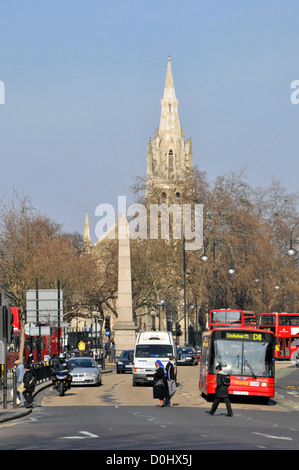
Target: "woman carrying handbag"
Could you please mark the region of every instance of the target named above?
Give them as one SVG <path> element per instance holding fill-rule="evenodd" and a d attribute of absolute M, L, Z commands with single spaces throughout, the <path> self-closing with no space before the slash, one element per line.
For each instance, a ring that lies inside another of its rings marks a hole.
<path fill-rule="evenodd" d="M 168 387 L 167 383 L 166 372 L 163 365 L 160 360 L 155 361 L 156 371 L 154 375 L 153 392 L 153 398 L 155 399 L 159 399 L 160 401 L 160 407 L 164 407 L 166 405 L 165 404 L 164 400 L 169 396 L 168 391 Z"/>

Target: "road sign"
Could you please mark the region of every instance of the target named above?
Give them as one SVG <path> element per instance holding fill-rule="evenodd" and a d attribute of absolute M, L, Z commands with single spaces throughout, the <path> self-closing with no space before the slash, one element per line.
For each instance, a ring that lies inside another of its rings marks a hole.
<path fill-rule="evenodd" d="M 25 326 L 24 331 L 25 329 L 25 334 L 28 335 L 30 334 L 30 328 L 37 326 L 33 323 L 26 323 Z"/>
<path fill-rule="evenodd" d="M 28 323 L 35 323 L 54 324 L 58 325 L 58 322 L 62 322 L 63 316 L 63 295 L 62 290 L 50 289 L 39 289 L 37 290 L 31 290 L 27 291 L 26 296 L 26 319 Z"/>
<path fill-rule="evenodd" d="M 29 336 L 39 336 L 39 327 L 34 323 L 26 323 L 25 326 L 25 334 Z M 51 333 L 51 329 L 52 325 L 48 325 L 46 326 L 42 325 L 41 328 L 41 336 L 49 336 Z M 70 326 L 70 323 L 65 322 L 61 322 L 60 327 L 62 328 L 66 328 Z"/>
<path fill-rule="evenodd" d="M 39 328 L 38 326 L 34 326 L 29 328 L 29 333 L 27 333 L 28 335 L 33 336 L 40 336 L 38 335 L 45 336 L 49 336 L 50 334 L 50 326 L 42 326 Z"/>

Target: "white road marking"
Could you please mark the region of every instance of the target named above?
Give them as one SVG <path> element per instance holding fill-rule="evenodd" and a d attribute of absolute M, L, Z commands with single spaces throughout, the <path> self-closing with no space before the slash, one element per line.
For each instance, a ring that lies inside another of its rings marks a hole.
<path fill-rule="evenodd" d="M 83 436 L 71 436 L 61 437 L 61 439 L 79 439 L 94 438 L 98 438 L 99 436 L 93 434 L 86 431 L 80 431 L 78 432 L 85 435 Z"/>
<path fill-rule="evenodd" d="M 279 436 L 275 436 L 261 433 L 255 432 L 251 433 L 254 434 L 258 435 L 271 439 L 273 439 L 288 440 L 292 441 L 293 439 L 289 437 Z"/>

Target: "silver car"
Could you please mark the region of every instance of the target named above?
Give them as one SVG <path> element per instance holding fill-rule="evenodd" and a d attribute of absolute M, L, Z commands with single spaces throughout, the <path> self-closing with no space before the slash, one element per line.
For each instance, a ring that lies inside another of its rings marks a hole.
<path fill-rule="evenodd" d="M 75 357 L 77 358 L 72 358 L 68 360 L 69 366 L 70 364 L 71 369 L 70 373 L 72 377 L 72 381 L 71 385 L 96 385 L 98 386 L 102 384 L 101 371 L 96 363 L 93 358 L 89 357 Z"/>

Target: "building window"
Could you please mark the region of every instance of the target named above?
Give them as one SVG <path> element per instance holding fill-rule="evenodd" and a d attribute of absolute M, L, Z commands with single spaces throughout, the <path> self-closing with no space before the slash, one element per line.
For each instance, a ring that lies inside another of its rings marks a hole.
<path fill-rule="evenodd" d="M 174 168 L 173 163 L 173 152 L 171 149 L 169 152 L 169 173 L 173 173 Z"/>

